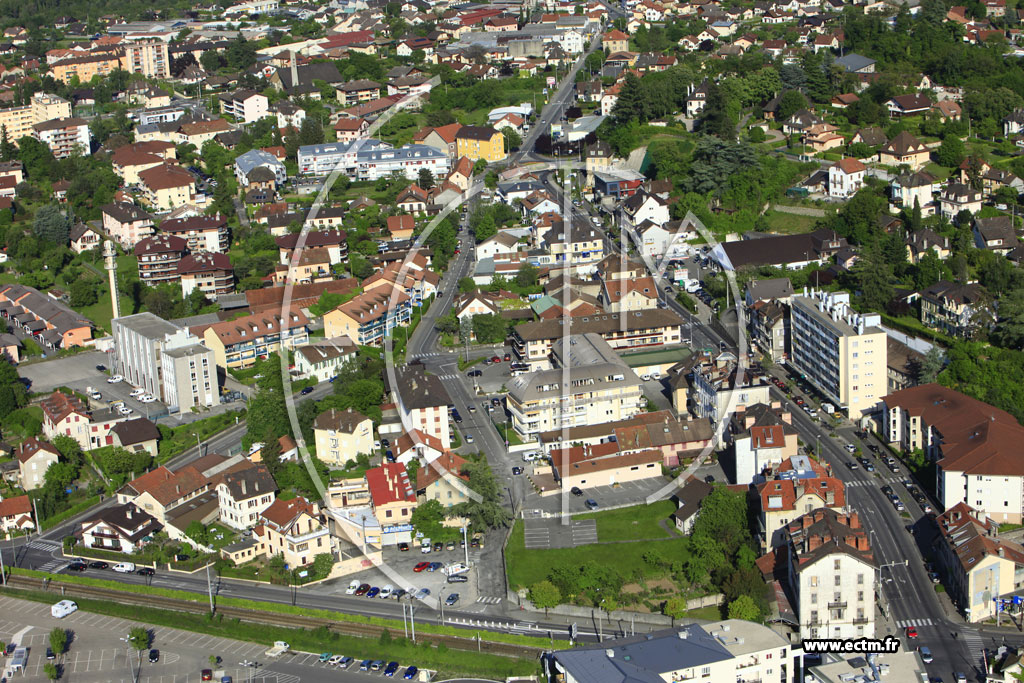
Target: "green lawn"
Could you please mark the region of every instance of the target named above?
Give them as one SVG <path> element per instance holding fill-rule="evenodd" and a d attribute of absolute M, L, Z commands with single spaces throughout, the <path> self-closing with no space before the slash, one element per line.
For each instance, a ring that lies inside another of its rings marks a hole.
<path fill-rule="evenodd" d="M 510 446 L 515 446 L 522 445 L 523 442 L 516 432 L 510 425 L 506 425 L 503 421 L 502 423 L 494 423 L 499 434 L 503 439 L 507 440 Z"/>
<path fill-rule="evenodd" d="M 675 509 L 674 503 L 668 499 L 648 505 L 642 505 L 601 512 L 602 511 L 574 515 L 573 520 L 596 519 L 599 542 L 644 539 L 656 539 L 669 538 L 670 536 L 657 522 L 668 519 Z"/>
<path fill-rule="evenodd" d="M 798 234 L 810 232 L 814 230 L 816 223 L 819 219 L 817 217 L 800 215 L 780 212 L 772 210 L 767 210 L 763 216 L 768 225 L 771 232 L 781 234 Z"/>
<path fill-rule="evenodd" d="M 535 550 L 525 548 L 523 521 L 517 520 L 506 549 L 506 558 L 509 586 L 514 590 L 520 587 L 528 587 L 547 578 L 555 567 L 567 565 L 577 565 L 590 561 L 614 567 L 623 576 L 633 576 L 636 571 L 656 579 L 658 572 L 642 561 L 643 551 L 652 548 L 650 543 L 641 545 L 607 544 L 594 544 L 568 548 Z M 672 550 L 667 546 L 661 551 L 667 556 Z"/>

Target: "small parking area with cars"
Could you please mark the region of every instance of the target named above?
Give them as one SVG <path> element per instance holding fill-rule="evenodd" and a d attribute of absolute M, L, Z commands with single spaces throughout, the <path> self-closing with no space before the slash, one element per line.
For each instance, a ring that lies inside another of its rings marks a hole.
<path fill-rule="evenodd" d="M 670 479 L 659 476 L 644 480 L 625 482 L 609 486 L 591 487 L 580 489 L 581 495 L 575 495 L 570 491 L 564 496 L 560 493 L 542 496 L 531 487 L 522 505 L 524 515 L 532 516 L 557 515 L 565 513 L 573 514 L 637 504 L 645 502 L 648 496 L 658 493 L 670 483 Z M 587 500 L 592 500 L 597 503 L 597 507 L 588 507 Z M 659 498 L 668 497 L 664 495 Z"/>

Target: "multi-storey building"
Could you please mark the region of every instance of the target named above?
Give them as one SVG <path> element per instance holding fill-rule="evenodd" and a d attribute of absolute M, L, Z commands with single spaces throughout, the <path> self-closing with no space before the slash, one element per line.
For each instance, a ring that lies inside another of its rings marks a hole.
<path fill-rule="evenodd" d="M 76 440 L 83 450 L 90 450 L 114 444 L 111 430 L 118 422 L 125 421 L 127 418 L 106 408 L 92 411 L 76 396 L 66 394 L 59 391 L 55 391 L 40 403 L 43 412 L 43 433 L 49 440 L 59 436 L 67 436 Z"/>
<path fill-rule="evenodd" d="M 507 402 L 512 424 L 519 434 L 531 437 L 544 431 L 627 419 L 642 411 L 644 403 L 641 381 L 633 371 L 597 333 L 571 335 L 556 341 L 551 349 L 556 369 L 534 371 L 514 378 L 509 383 Z M 569 371 L 568 385 L 563 382 L 566 367 Z"/>
<path fill-rule="evenodd" d="M 764 472 L 778 467 L 788 459 L 798 455 L 798 438 L 796 429 L 792 425 L 791 414 L 776 403 L 771 405 L 766 401 L 744 406 L 737 406 L 729 424 L 727 438 L 731 444 L 735 460 L 735 484 L 747 485 L 764 480 Z"/>
<path fill-rule="evenodd" d="M 267 97 L 251 89 L 243 89 L 230 93 L 218 95 L 222 114 L 233 116 L 236 120 L 246 124 L 254 122 L 269 115 L 269 101 Z"/>
<path fill-rule="evenodd" d="M 66 59 L 50 65 L 50 73 L 55 79 L 67 84 L 71 82 L 73 78 L 77 76 L 79 83 L 87 83 L 96 75 L 104 77 L 121 68 L 121 60 L 115 52 L 107 52 Z"/>
<path fill-rule="evenodd" d="M 454 405 L 438 376 L 425 373 L 423 365 L 415 364 L 395 368 L 395 385 L 391 384 L 390 373 L 385 373 L 387 388 L 400 412 L 402 426 L 407 433 L 416 430 L 436 438 L 440 443 L 442 450 L 451 446 L 451 436 L 448 411 L 449 405 Z"/>
<path fill-rule="evenodd" d="M 143 201 L 151 207 L 159 211 L 170 211 L 191 202 L 195 195 L 195 179 L 188 171 L 178 165 L 166 163 L 142 171 L 138 173 L 143 192 Z"/>
<path fill-rule="evenodd" d="M 830 466 L 821 464 L 806 456 L 793 456 L 783 461 L 779 466 L 768 473 L 768 480 L 756 486 L 760 502 L 761 549 L 766 550 L 782 546 L 786 541 L 785 527 L 797 517 L 818 508 L 828 508 L 838 513 L 846 507 L 845 483 L 833 476 Z"/>
<path fill-rule="evenodd" d="M 78 118 L 52 119 L 32 125 L 33 136 L 48 146 L 56 159 L 65 158 L 75 153 L 87 155 L 91 152 L 91 136 L 88 124 L 84 119 Z"/>
<path fill-rule="evenodd" d="M 841 513 L 823 506 L 799 517 L 785 527 L 786 541 L 789 550 L 788 579 L 795 596 L 800 635 L 804 639 L 832 638 L 837 639 L 870 638 L 874 636 L 875 592 L 877 565 L 868 537 L 857 513 Z"/>
<path fill-rule="evenodd" d="M 419 173 L 423 168 L 430 171 L 436 179 L 446 176 L 450 167 L 450 160 L 446 155 L 433 148 L 423 145 L 406 145 L 397 149 L 369 149 L 365 147 L 356 154 L 356 179 L 362 181 L 374 181 L 383 177 L 389 177 L 393 173 L 399 173 L 408 179 L 416 180 Z M 353 145 L 359 145 L 357 140 Z"/>
<path fill-rule="evenodd" d="M 168 44 L 162 40 L 147 40 L 141 41 L 122 42 L 123 51 L 122 64 L 124 70 L 130 73 L 140 73 L 149 78 L 164 79 L 170 78 L 170 61 Z"/>
<path fill-rule="evenodd" d="M 359 454 L 371 455 L 374 451 L 373 424 L 369 418 L 350 408 L 346 410 L 339 410 L 332 408 L 317 416 L 313 424 L 317 458 L 339 469 Z"/>
<path fill-rule="evenodd" d="M 178 281 L 178 265 L 187 251 L 187 244 L 185 240 L 173 235 L 160 234 L 144 238 L 135 244 L 134 251 L 137 260 L 140 280 L 151 287 L 162 283 Z"/>
<path fill-rule="evenodd" d="M 214 406 L 219 402 L 219 387 L 215 363 L 211 351 L 200 343 L 199 339 L 183 329 L 150 313 L 141 313 L 114 319 L 112 323 L 115 352 L 114 369 L 130 383 L 161 399 L 171 412 L 187 411 L 196 406 Z"/>
<path fill-rule="evenodd" d="M 276 500 L 262 512 L 253 533 L 256 538 L 264 543 L 267 557 L 282 555 L 288 567 L 301 567 L 312 563 L 318 554 L 332 554 L 332 541 L 328 527 L 318 505 L 300 497 L 289 500 Z"/>
<path fill-rule="evenodd" d="M 456 154 L 458 158 L 464 156 L 475 162 L 480 159 L 490 162 L 500 161 L 506 157 L 504 138 L 502 133 L 489 126 L 478 126 L 464 125 L 459 128 L 456 134 Z"/>
<path fill-rule="evenodd" d="M 691 369 L 692 375 L 686 393 L 681 393 L 682 386 L 677 381 L 673 395 L 674 406 L 678 414 L 685 414 L 688 408 L 697 417 L 706 417 L 714 424 L 727 419 L 734 412 L 740 412 L 756 404 L 768 404 L 770 400 L 770 390 L 766 379 L 747 368 L 741 369 L 734 354 L 726 352 L 713 359 L 709 357 L 702 361 L 695 354 Z"/>
<path fill-rule="evenodd" d="M 219 214 L 212 216 L 194 216 L 165 220 L 159 226 L 159 230 L 163 233 L 174 235 L 185 239 L 189 252 L 195 254 L 204 252 L 221 253 L 226 253 L 230 243 L 230 233 L 226 219 Z"/>
<path fill-rule="evenodd" d="M 16 456 L 18 461 L 19 481 L 21 488 L 28 492 L 42 487 L 45 482 L 45 475 L 50 466 L 59 461 L 60 453 L 52 444 L 30 437 L 23 442 L 17 447 Z"/>
<path fill-rule="evenodd" d="M 881 321 L 878 314 L 857 314 L 850 306 L 848 292 L 805 291 L 803 296 L 794 296 L 791 301 L 791 345 L 790 364 L 823 394 L 855 420 L 874 410 L 887 388 L 887 357 L 886 334 L 879 326 Z"/>
<path fill-rule="evenodd" d="M 952 336 L 969 338 L 992 323 L 994 315 L 991 309 L 991 297 L 979 283 L 959 284 L 941 280 L 920 292 L 920 312 L 921 322 L 927 326 Z"/>
<path fill-rule="evenodd" d="M 253 464 L 238 470 L 233 468 L 222 476 L 216 487 L 219 509 L 219 521 L 232 528 L 241 530 L 253 528 L 258 522 L 260 516 L 274 501 L 277 488 L 276 483 L 264 465 L 260 464 Z"/>
<path fill-rule="evenodd" d="M 393 287 L 376 287 L 340 305 L 323 316 L 325 334 L 328 338 L 346 336 L 360 345 L 380 345 L 395 327 L 407 325 L 411 318 L 411 298 L 401 289 Z"/>
<path fill-rule="evenodd" d="M 676 313 L 666 309 L 649 309 L 620 314 L 599 314 L 591 316 L 572 317 L 565 321 L 552 319 L 528 322 L 513 327 L 510 340 L 517 361 L 530 364 L 532 370 L 550 367 L 549 359 L 554 343 L 565 334 L 583 335 L 596 332 L 614 349 L 637 349 L 678 344 L 682 342 L 681 330 L 682 320 Z"/>
<path fill-rule="evenodd" d="M 304 378 L 314 378 L 319 382 L 327 381 L 336 376 L 344 365 L 354 360 L 357 355 L 357 348 L 353 341 L 347 337 L 323 339 L 308 345 L 297 348 L 294 357 L 297 376 Z"/>
<path fill-rule="evenodd" d="M 392 145 L 371 138 L 347 142 L 329 143 L 302 146 L 298 149 L 297 156 L 299 174 L 305 175 L 324 176 L 336 170 L 352 178 L 356 175 L 357 164 L 357 157 L 360 152 L 369 152 L 375 150 L 390 150 Z"/>
<path fill-rule="evenodd" d="M 789 311 L 787 305 L 777 301 L 758 301 L 751 306 L 749 312 L 749 324 L 752 341 L 765 356 L 776 363 L 784 362 L 789 353 L 791 330 Z"/>
<path fill-rule="evenodd" d="M 200 253 L 187 255 L 181 259 L 178 265 L 178 275 L 180 279 L 183 298 L 187 298 L 193 290 L 199 289 L 206 297 L 214 300 L 221 295 L 233 293 L 235 288 L 233 267 L 227 254 L 219 253 Z"/>
<path fill-rule="evenodd" d="M 366 470 L 365 477 L 370 494 L 371 505 L 375 516 L 382 527 L 409 523 L 417 504 L 416 492 L 410 482 L 405 465 L 397 463 L 384 463 L 383 465 Z"/>
<path fill-rule="evenodd" d="M 125 202 L 119 202 L 101 207 L 102 223 L 104 231 L 124 249 L 131 249 L 143 239 L 153 234 L 154 230 L 154 224 L 152 216 L 134 204 Z"/>
<path fill-rule="evenodd" d="M 294 310 L 282 317 L 280 311 L 276 313 L 256 314 L 214 324 L 204 331 L 205 345 L 214 352 L 217 365 L 224 368 L 244 368 L 253 365 L 258 357 L 265 357 L 282 349 L 291 349 L 309 342 L 308 320 L 301 311 Z"/>
<path fill-rule="evenodd" d="M 69 101 L 56 95 L 39 92 L 33 95 L 30 104 L 18 107 L 0 108 L 0 128 L 6 129 L 8 140 L 15 144 L 22 137 L 33 135 L 32 127 L 36 124 L 57 119 L 67 119 L 72 117 L 72 107 Z"/>

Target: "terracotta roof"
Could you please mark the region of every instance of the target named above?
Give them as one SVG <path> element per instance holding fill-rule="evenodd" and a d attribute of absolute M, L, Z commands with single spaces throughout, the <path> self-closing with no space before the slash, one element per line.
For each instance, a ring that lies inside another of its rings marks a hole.
<path fill-rule="evenodd" d="M 361 413 L 351 408 L 344 410 L 339 410 L 332 408 L 317 416 L 313 423 L 314 429 L 329 430 L 339 431 L 348 434 L 354 433 L 360 424 L 370 419 Z"/>
<path fill-rule="evenodd" d="M 286 319 L 282 319 L 280 312 L 275 313 L 255 314 L 232 320 L 213 324 L 208 329 L 226 346 L 258 338 L 270 334 L 277 334 L 283 329 L 293 329 L 308 326 L 308 318 L 300 311 L 293 309 Z"/>
<path fill-rule="evenodd" d="M 798 499 L 806 495 L 815 495 L 821 499 L 827 507 L 842 508 L 846 503 L 844 482 L 833 477 L 822 477 L 802 479 L 782 479 L 769 481 L 757 486 L 763 512 L 771 512 L 795 510 Z"/>
<path fill-rule="evenodd" d="M 835 553 L 845 553 L 875 567 L 875 561 L 866 532 L 861 524 L 857 513 L 840 513 L 828 508 L 819 508 L 798 518 L 785 527 L 791 541 L 795 556 L 796 571 L 799 572 L 820 560 Z"/>
<path fill-rule="evenodd" d="M 227 254 L 217 253 L 201 253 L 199 254 L 190 254 L 183 257 L 180 261 L 177 269 L 178 275 L 216 271 L 233 272 L 233 267 Z"/>
<path fill-rule="evenodd" d="M 19 515 L 31 515 L 32 511 L 32 504 L 27 494 L 0 500 L 0 519 L 15 517 Z"/>
<path fill-rule="evenodd" d="M 423 490 L 444 476 L 455 477 L 467 482 L 470 478 L 462 472 L 467 464 L 466 460 L 453 451 L 447 450 L 440 456 L 420 469 L 417 476 L 417 489 Z"/>
<path fill-rule="evenodd" d="M 457 134 L 462 126 L 460 123 L 453 123 L 448 125 L 432 128 L 423 128 L 414 135 L 414 141 L 418 142 L 424 140 L 433 132 L 437 133 L 443 141 L 449 144 L 455 142 Z"/>
<path fill-rule="evenodd" d="M 846 174 L 850 174 L 858 172 L 862 172 L 866 170 L 866 166 L 856 158 L 849 157 L 844 157 L 835 165 Z"/>
<path fill-rule="evenodd" d="M 416 499 L 415 491 L 412 489 L 405 466 L 399 463 L 386 463 L 378 467 L 372 468 L 366 471 L 365 476 L 367 484 L 374 507 L 397 502 L 407 502 L 414 503 Z"/>
<path fill-rule="evenodd" d="M 88 416 L 88 410 L 82 401 L 75 396 L 66 394 L 59 391 L 55 391 L 40 403 L 46 417 L 53 423 L 58 423 L 72 413 L 77 413 L 84 416 Z"/>
<path fill-rule="evenodd" d="M 166 506 L 192 494 L 207 486 L 209 482 L 193 465 L 186 465 L 174 473 L 163 465 L 145 474 L 126 484 L 126 488 L 132 490 L 139 495 L 147 492 L 160 504 Z"/>
<path fill-rule="evenodd" d="M 169 253 L 173 252 L 184 254 L 187 250 L 187 240 L 173 235 L 157 234 L 142 239 L 134 246 L 134 253 L 136 257 L 148 254 Z"/>
<path fill-rule="evenodd" d="M 379 287 L 358 295 L 351 300 L 340 305 L 337 309 L 352 319 L 362 324 L 378 318 L 386 313 L 389 306 L 402 304 L 411 298 L 402 291 L 387 287 Z"/>
<path fill-rule="evenodd" d="M 305 514 L 312 516 L 317 516 L 316 507 L 302 496 L 289 500 L 277 499 L 266 509 L 261 514 L 261 518 L 277 530 L 283 533 L 289 528 L 300 515 Z"/>
<path fill-rule="evenodd" d="M 658 299 L 658 291 L 652 277 L 642 277 L 640 278 L 635 278 L 616 280 L 605 280 L 604 285 L 605 292 L 608 303 L 615 303 L 627 296 L 632 292 L 636 292 L 649 299 Z"/>
<path fill-rule="evenodd" d="M 139 179 L 150 189 L 156 190 L 193 185 L 194 181 L 193 176 L 180 166 L 166 162 L 160 165 L 139 172 Z"/>
<path fill-rule="evenodd" d="M 41 451 L 48 452 L 59 457 L 59 452 L 52 444 L 30 437 L 20 444 L 16 452 L 17 457 L 20 462 L 25 463 L 36 455 Z"/>

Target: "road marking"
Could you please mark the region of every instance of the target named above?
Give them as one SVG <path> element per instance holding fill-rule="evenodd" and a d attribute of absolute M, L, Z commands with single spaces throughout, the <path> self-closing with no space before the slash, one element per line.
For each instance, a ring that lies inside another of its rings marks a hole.
<path fill-rule="evenodd" d="M 935 622 L 931 619 L 927 618 L 923 618 L 919 619 L 911 619 L 898 621 L 896 624 L 898 628 L 904 629 L 908 627 L 921 627 L 934 625 Z"/>
<path fill-rule="evenodd" d="M 476 602 L 479 603 L 494 605 L 500 604 L 504 598 L 489 596 L 481 596 L 477 598 Z"/>
<path fill-rule="evenodd" d="M 984 648 L 982 636 L 975 630 L 962 629 L 960 632 L 966 645 L 971 653 L 977 656 L 977 659 L 971 660 L 976 662 L 980 660 L 980 651 Z"/>
<path fill-rule="evenodd" d="M 27 544 L 27 547 L 40 550 L 49 551 L 55 550 L 62 547 L 60 543 L 55 542 L 42 539 L 38 539 Z"/>

